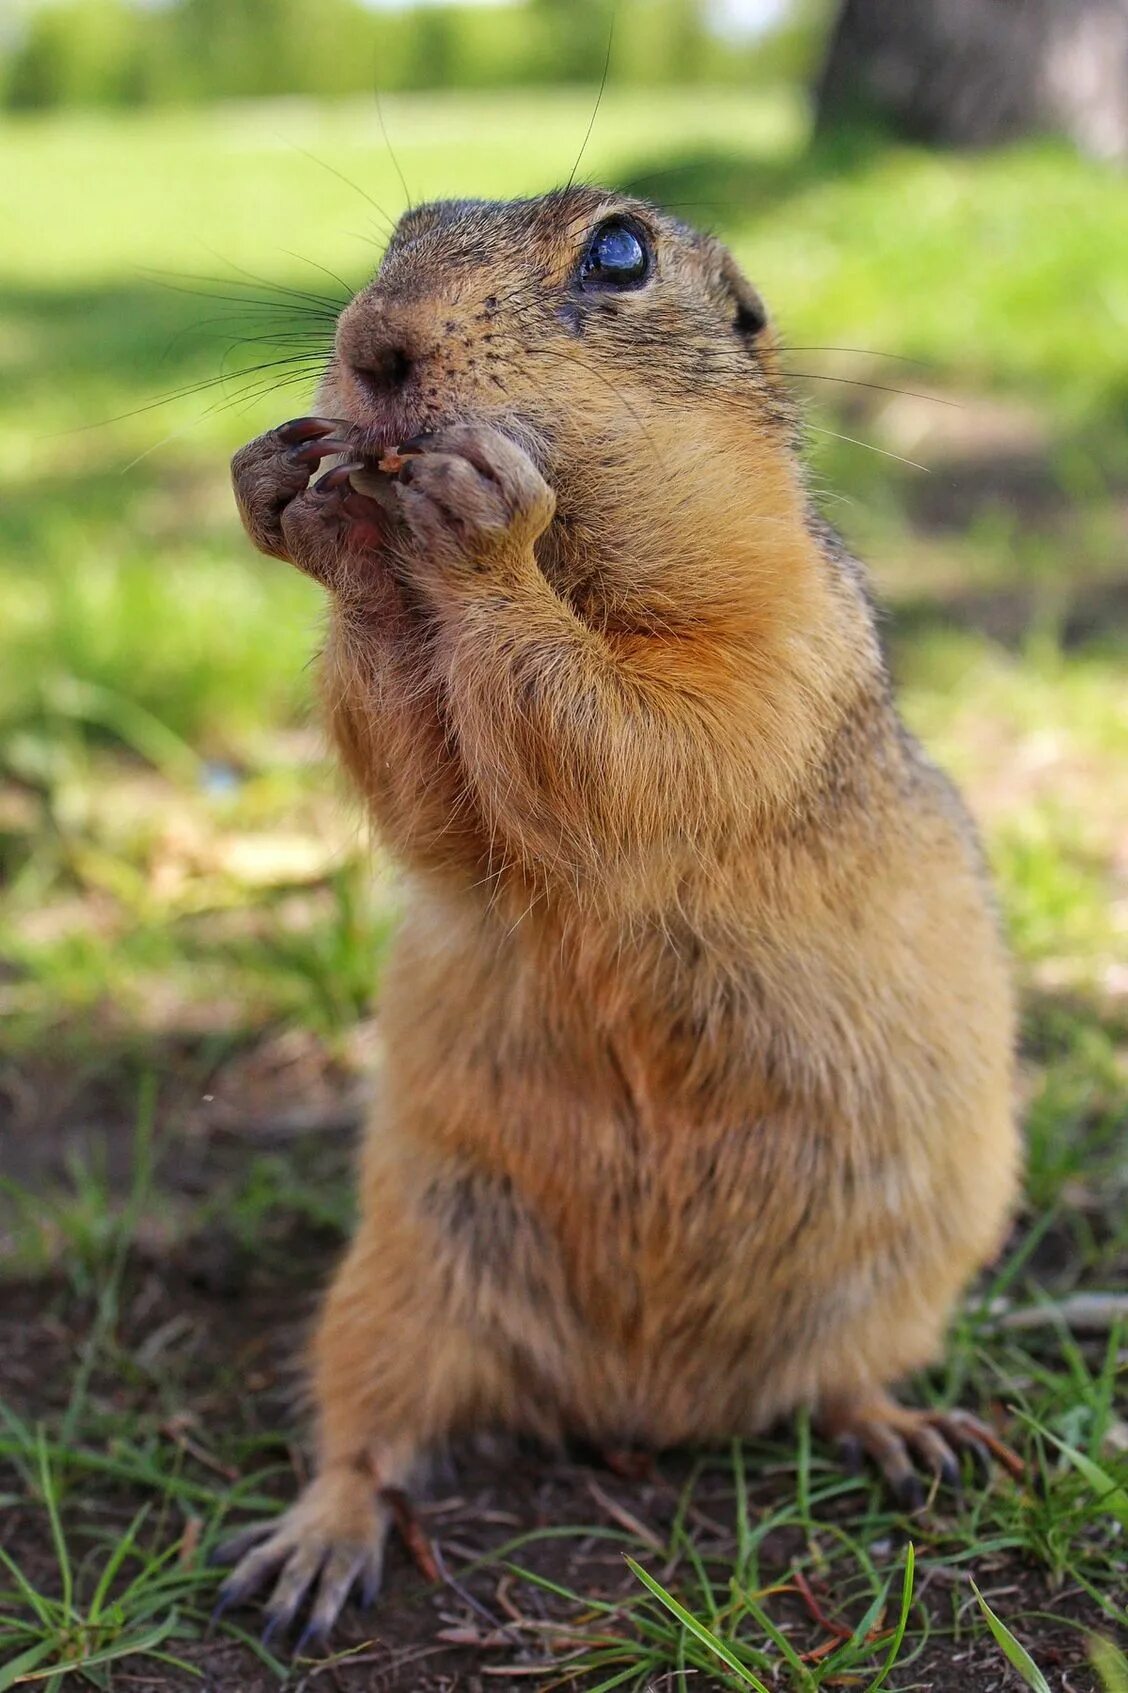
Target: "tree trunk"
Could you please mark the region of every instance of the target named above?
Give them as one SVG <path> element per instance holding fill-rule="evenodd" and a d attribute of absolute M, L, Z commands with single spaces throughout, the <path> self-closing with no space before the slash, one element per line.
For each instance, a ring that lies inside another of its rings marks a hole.
<path fill-rule="evenodd" d="M 1128 158 L 1128 0 L 843 0 L 815 94 L 819 129 L 830 130 L 846 122 L 876 120 L 907 137 L 941 145 L 984 147 L 1034 133 L 1063 133 L 1089 153 L 1108 158 Z"/>

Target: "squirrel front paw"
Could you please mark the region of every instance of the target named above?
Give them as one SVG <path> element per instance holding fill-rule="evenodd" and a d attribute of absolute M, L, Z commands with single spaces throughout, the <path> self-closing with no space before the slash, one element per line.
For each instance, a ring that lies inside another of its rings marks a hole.
<path fill-rule="evenodd" d="M 311 473 L 327 457 L 353 454 L 355 432 L 352 425 L 331 419 L 303 417 L 281 425 L 243 446 L 232 459 L 232 481 L 241 518 L 250 538 L 261 551 L 288 561 L 329 588 L 339 588 L 355 577 L 384 546 L 389 518 L 377 501 L 355 490 L 348 477 L 360 466 L 350 463 L 336 467 L 311 485 Z"/>
<path fill-rule="evenodd" d="M 395 485 L 402 515 L 417 544 L 421 569 L 448 580 L 519 571 L 532 562 L 532 547 L 553 518 L 556 497 L 527 452 L 495 428 L 484 424 L 462 423 L 416 437 L 401 448 L 407 456 Z"/>

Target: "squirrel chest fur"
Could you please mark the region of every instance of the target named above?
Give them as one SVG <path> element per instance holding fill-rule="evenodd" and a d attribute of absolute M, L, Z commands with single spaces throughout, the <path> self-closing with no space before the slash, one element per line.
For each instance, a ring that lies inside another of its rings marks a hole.
<path fill-rule="evenodd" d="M 326 1633 L 354 1581 L 376 1583 L 389 1516 L 380 1487 L 403 1485 L 429 1447 L 478 1426 L 651 1445 L 743 1435 L 804 1404 L 827 1433 L 861 1442 L 903 1491 L 917 1463 L 950 1476 L 958 1444 L 991 1437 L 973 1418 L 901 1410 L 886 1387 L 936 1355 L 955 1298 L 1001 1240 L 1017 1180 L 1009 980 L 975 836 L 958 799 L 897 718 L 861 570 L 811 507 L 797 454 L 797 429 L 764 308 L 723 247 L 646 204 L 584 187 L 518 203 L 443 202 L 407 213 L 375 278 L 342 313 L 316 416 L 281 425 L 235 456 L 235 489 L 251 539 L 323 583 L 332 609 L 321 687 L 337 749 L 406 877 L 405 917 L 381 991 L 387 1073 L 362 1156 L 359 1230 L 326 1300 L 313 1354 L 319 1472 L 283 1521 L 249 1531 L 229 1590 L 235 1597 L 277 1573 L 271 1615 L 288 1623 L 316 1582 L 310 1628 Z"/>

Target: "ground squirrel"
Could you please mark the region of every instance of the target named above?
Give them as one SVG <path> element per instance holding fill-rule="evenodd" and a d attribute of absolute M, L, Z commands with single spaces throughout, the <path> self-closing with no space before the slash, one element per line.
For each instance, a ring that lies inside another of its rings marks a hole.
<path fill-rule="evenodd" d="M 481 1426 L 655 1448 L 750 1434 L 803 1405 L 827 1434 L 863 1447 L 910 1500 L 917 1466 L 951 1480 L 958 1446 L 993 1440 L 971 1417 L 901 1410 L 887 1385 L 936 1357 L 954 1300 L 1001 1241 L 1018 1180 L 1008 969 L 976 836 L 958 797 L 896 714 L 862 570 L 814 509 L 798 456 L 799 429 L 764 306 L 723 246 L 645 203 L 587 186 L 518 202 L 435 202 L 404 215 L 375 277 L 343 310 L 315 416 L 281 426 L 239 451 L 232 466 L 240 512 L 255 545 L 311 574 L 331 596 L 321 689 L 337 749 L 406 876 L 406 911 L 380 991 L 387 1055 L 382 1104 L 363 1145 L 358 1231 L 328 1293 L 313 1347 L 318 1471 L 294 1507 L 221 1550 L 240 1561 L 222 1591 L 231 1603 L 274 1577 L 270 1626 L 287 1628 L 311 1595 L 305 1639 L 325 1638 L 349 1590 L 376 1591 L 391 1505 L 431 1447 Z M 345 459 L 311 485 L 312 468 L 334 454 Z"/>

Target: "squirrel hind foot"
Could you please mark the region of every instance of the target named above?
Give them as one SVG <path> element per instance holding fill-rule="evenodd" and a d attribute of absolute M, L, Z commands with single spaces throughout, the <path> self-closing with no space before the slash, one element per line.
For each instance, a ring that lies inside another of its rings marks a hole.
<path fill-rule="evenodd" d="M 250 1525 L 216 1550 L 212 1562 L 237 1561 L 222 1585 L 214 1615 L 244 1603 L 272 1580 L 274 1584 L 264 1609 L 263 1643 L 268 1645 L 285 1637 L 309 1600 L 308 1619 L 293 1651 L 299 1656 L 326 1644 L 350 1595 L 357 1589 L 362 1606 L 372 1603 L 380 1589 L 386 1540 L 395 1515 L 392 1503 L 351 1468 L 325 1470 L 311 1482 L 294 1506 L 272 1521 Z"/>
<path fill-rule="evenodd" d="M 881 1392 L 826 1401 L 816 1418 L 816 1428 L 835 1445 L 848 1468 L 859 1469 L 865 1456 L 876 1465 L 896 1502 L 911 1514 L 922 1510 L 939 1484 L 958 1489 L 961 1483 L 961 1457 L 966 1454 L 973 1462 L 980 1480 L 986 1480 L 996 1464 L 1018 1481 L 1025 1475 L 1025 1463 L 986 1423 L 964 1411 L 919 1410 L 902 1407 L 888 1394 Z M 931 1479 L 932 1487 L 926 1495 L 920 1471 Z"/>

